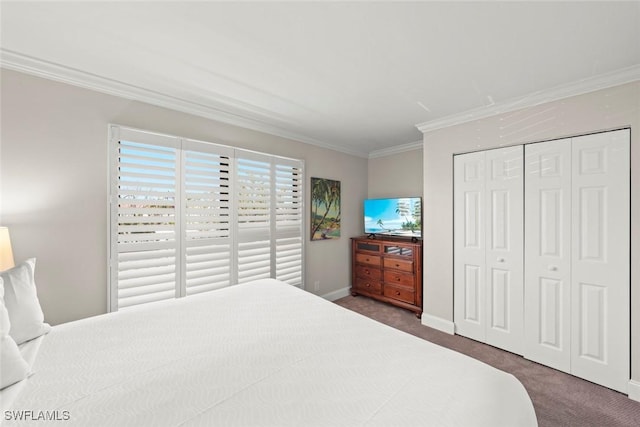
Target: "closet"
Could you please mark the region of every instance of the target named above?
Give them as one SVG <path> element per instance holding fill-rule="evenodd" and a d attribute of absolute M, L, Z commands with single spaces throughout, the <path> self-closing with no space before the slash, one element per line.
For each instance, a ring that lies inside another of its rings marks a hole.
<path fill-rule="evenodd" d="M 522 355 L 523 341 L 523 319 L 522 314 L 523 288 L 523 248 L 522 241 L 523 219 L 523 147 L 518 146 L 454 156 L 454 301 L 454 314 L 457 333 Z"/>
<path fill-rule="evenodd" d="M 630 130 L 613 131 L 454 156 L 454 319 L 457 333 L 513 352 L 535 361 L 626 393 L 629 379 L 630 335 Z M 514 189 L 519 185 L 522 193 L 506 189 L 507 177 L 502 177 L 503 185 L 499 184 L 501 162 L 506 167 Z M 500 331 L 510 336 L 505 345 L 493 337 Z M 521 269 L 513 268 L 512 257 L 520 255 Z"/>

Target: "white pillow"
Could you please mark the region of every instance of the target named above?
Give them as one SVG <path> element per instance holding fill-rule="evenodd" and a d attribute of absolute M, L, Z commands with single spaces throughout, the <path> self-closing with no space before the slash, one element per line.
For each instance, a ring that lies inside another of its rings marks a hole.
<path fill-rule="evenodd" d="M 18 265 L 13 268 L 0 273 L 0 277 L 4 280 L 4 301 L 9 317 L 11 324 L 9 334 L 18 345 L 47 333 L 51 329 L 50 325 L 44 323 L 44 316 L 38 298 L 34 279 L 35 265 L 35 257 Z"/>
<path fill-rule="evenodd" d="M 16 343 L 8 334 L 11 326 L 9 316 L 3 300 L 4 291 L 3 280 L 0 276 L 0 390 L 26 378 L 30 372 L 29 366 L 22 356 Z"/>

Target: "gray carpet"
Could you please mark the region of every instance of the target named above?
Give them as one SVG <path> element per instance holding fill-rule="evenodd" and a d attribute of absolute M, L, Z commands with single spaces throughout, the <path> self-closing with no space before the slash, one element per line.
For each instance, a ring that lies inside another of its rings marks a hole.
<path fill-rule="evenodd" d="M 361 296 L 355 297 L 349 296 L 335 301 L 339 305 L 396 328 L 429 341 L 470 356 L 511 374 L 518 378 L 527 390 L 533 402 L 539 425 L 543 427 L 558 426 L 602 427 L 609 426 L 640 426 L 640 402 L 631 401 L 627 396 L 612 390 L 533 362 L 511 353 L 456 335 L 450 335 L 422 325 L 412 312 Z"/>

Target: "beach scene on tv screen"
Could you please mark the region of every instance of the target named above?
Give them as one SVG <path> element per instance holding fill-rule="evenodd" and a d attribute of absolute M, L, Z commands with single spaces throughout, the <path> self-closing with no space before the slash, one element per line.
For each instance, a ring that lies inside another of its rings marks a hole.
<path fill-rule="evenodd" d="M 364 201 L 364 211 L 365 233 L 383 234 L 414 237 L 421 237 L 421 202 L 420 198 L 396 198 L 394 199 L 369 199 Z"/>

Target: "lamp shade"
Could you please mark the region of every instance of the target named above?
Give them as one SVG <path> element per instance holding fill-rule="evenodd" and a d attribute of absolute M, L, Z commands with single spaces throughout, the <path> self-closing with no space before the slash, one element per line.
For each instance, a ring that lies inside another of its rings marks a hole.
<path fill-rule="evenodd" d="M 0 272 L 14 267 L 15 266 L 12 249 L 10 238 L 9 231 L 7 227 L 0 227 Z"/>

